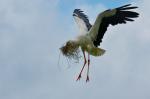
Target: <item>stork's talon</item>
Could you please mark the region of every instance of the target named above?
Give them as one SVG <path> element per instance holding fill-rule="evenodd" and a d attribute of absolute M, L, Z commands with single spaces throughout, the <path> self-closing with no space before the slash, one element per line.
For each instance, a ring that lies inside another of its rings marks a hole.
<path fill-rule="evenodd" d="M 81 79 L 81 75 L 80 73 L 76 81 L 80 80 Z"/>
<path fill-rule="evenodd" d="M 86 81 L 87 82 L 89 82 L 89 76 L 87 76 Z"/>

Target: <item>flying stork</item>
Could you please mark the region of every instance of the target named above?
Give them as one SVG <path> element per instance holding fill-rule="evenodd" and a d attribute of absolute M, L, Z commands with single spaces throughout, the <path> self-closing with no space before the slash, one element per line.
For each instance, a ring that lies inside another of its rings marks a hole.
<path fill-rule="evenodd" d="M 63 54 L 64 55 L 69 58 L 78 58 L 78 52 L 79 48 L 82 50 L 84 58 L 84 63 L 82 68 L 77 78 L 77 80 L 80 80 L 81 76 L 85 66 L 86 66 L 86 63 L 88 63 L 87 72 L 86 82 L 90 81 L 89 80 L 89 73 L 90 59 L 90 55 L 95 56 L 100 56 L 104 54 L 105 52 L 105 50 L 101 48 L 98 47 L 102 41 L 102 39 L 104 35 L 107 30 L 108 26 L 110 25 L 114 26 L 120 24 L 126 24 L 128 20 L 129 21 L 132 22 L 134 21 L 133 18 L 136 18 L 140 15 L 136 12 L 131 11 L 129 10 L 139 8 L 135 6 L 131 6 L 131 4 L 128 4 L 117 8 L 111 9 L 109 9 L 101 13 L 99 13 L 94 24 L 92 26 L 90 23 L 88 19 L 87 15 L 85 15 L 81 9 L 75 9 L 73 13 L 73 16 L 79 28 L 80 34 L 82 34 L 78 36 L 73 40 L 71 40 L 67 41 L 65 45 L 60 48 L 60 49 Z M 88 60 L 86 59 L 85 52 L 87 52 L 88 56 Z"/>

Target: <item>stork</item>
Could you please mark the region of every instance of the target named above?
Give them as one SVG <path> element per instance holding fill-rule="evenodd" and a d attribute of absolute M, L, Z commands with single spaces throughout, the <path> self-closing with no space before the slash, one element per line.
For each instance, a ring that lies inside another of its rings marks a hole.
<path fill-rule="evenodd" d="M 134 21 L 133 18 L 136 18 L 140 15 L 136 12 L 130 11 L 130 10 L 138 8 L 139 7 L 133 6 L 130 5 L 132 4 L 128 4 L 117 8 L 111 9 L 106 10 L 101 13 L 99 13 L 94 24 L 92 25 L 91 25 L 87 16 L 88 15 L 85 15 L 81 9 L 75 9 L 73 13 L 73 16 L 79 28 L 80 34 L 82 35 L 77 36 L 74 40 L 70 40 L 66 42 L 66 45 L 61 47 L 60 49 L 63 54 L 64 55 L 69 58 L 78 58 L 78 51 L 80 47 L 82 51 L 84 58 L 84 63 L 82 68 L 77 78 L 77 81 L 80 80 L 82 73 L 86 65 L 87 62 L 87 73 L 86 82 L 90 81 L 89 80 L 89 73 L 90 59 L 90 55 L 95 56 L 100 56 L 104 54 L 105 52 L 105 50 L 101 48 L 98 47 L 102 41 L 102 39 L 104 35 L 107 30 L 108 26 L 110 25 L 114 26 L 120 24 L 125 24 L 129 21 L 132 22 Z M 86 51 L 88 55 L 88 59 L 86 59 L 85 53 Z"/>

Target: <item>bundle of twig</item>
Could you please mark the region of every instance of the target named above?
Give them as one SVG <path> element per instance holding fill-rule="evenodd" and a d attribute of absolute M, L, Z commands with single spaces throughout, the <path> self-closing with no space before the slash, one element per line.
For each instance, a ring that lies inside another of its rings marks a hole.
<path fill-rule="evenodd" d="M 68 41 L 64 47 L 63 45 L 60 49 L 63 55 L 67 57 L 67 58 L 72 60 L 73 59 L 77 61 L 79 61 L 80 55 L 79 54 L 80 50 L 79 49 L 79 45 L 72 42 L 70 42 Z"/>

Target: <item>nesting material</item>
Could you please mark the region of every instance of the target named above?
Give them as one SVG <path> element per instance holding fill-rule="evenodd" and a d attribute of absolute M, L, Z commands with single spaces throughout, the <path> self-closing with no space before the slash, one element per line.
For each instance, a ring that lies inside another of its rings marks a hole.
<path fill-rule="evenodd" d="M 79 46 L 79 45 L 72 42 L 70 42 L 68 41 L 64 47 L 63 45 L 60 49 L 63 55 L 67 57 L 69 59 L 79 61 L 80 56 L 81 57 L 79 53 L 80 53 Z"/>

